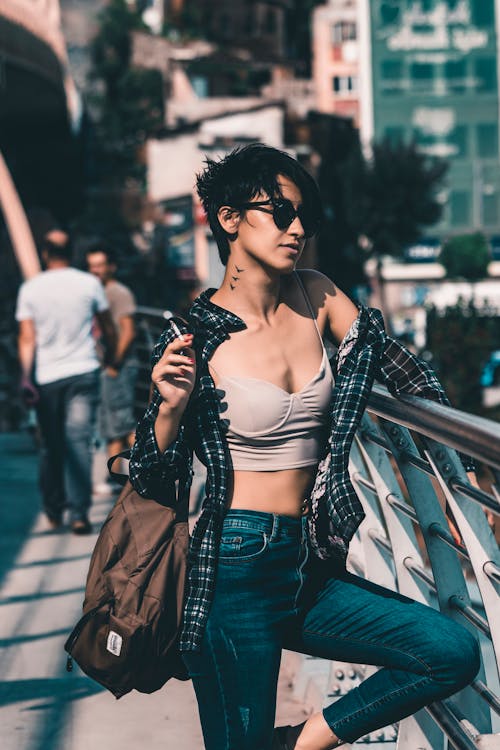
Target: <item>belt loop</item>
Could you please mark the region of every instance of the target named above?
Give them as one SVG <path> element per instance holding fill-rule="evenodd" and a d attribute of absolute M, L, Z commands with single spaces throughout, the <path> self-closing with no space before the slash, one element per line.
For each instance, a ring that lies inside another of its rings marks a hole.
<path fill-rule="evenodd" d="M 273 525 L 272 527 L 270 541 L 274 541 L 278 533 L 279 520 L 279 516 L 277 514 L 273 514 Z"/>
<path fill-rule="evenodd" d="M 303 544 L 307 544 L 307 516 L 303 516 L 301 519 L 302 532 L 301 536 L 303 536 L 301 540 Z"/>

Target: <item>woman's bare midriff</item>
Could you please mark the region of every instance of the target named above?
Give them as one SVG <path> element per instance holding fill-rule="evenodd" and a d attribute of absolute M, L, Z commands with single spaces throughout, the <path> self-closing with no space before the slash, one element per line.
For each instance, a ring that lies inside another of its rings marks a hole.
<path fill-rule="evenodd" d="M 235 509 L 244 509 L 298 517 L 302 516 L 307 510 L 305 505 L 313 485 L 317 467 L 315 465 L 302 468 L 262 472 L 246 471 L 233 471 L 232 484 L 228 496 L 228 507 Z"/>

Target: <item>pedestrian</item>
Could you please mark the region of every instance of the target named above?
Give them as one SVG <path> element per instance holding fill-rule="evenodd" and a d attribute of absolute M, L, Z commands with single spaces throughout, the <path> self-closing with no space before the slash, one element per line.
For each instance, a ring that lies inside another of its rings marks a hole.
<path fill-rule="evenodd" d="M 42 256 L 46 270 L 23 283 L 19 291 L 16 314 L 19 325 L 18 345 L 21 368 L 21 387 L 26 403 L 36 407 L 41 440 L 40 469 L 40 485 L 44 509 L 51 529 L 61 526 L 64 508 L 69 508 L 71 529 L 76 534 L 91 533 L 88 513 L 91 502 L 92 483 L 91 479 L 92 453 L 99 388 L 99 362 L 92 333 L 94 315 L 103 333 L 107 358 L 112 361 L 114 354 L 115 334 L 107 300 L 101 285 L 92 275 L 71 267 L 71 248 L 69 236 L 59 229 L 48 232 L 43 241 Z"/>
<path fill-rule="evenodd" d="M 200 294 L 188 316 L 189 333 L 180 338 L 171 322 L 163 332 L 153 352 L 153 397 L 138 427 L 129 472 L 135 489 L 144 496 L 161 496 L 162 483 L 174 477 L 182 488 L 188 483 L 193 449 L 207 466 L 206 498 L 190 542 L 189 574 L 180 647 L 196 692 L 206 750 L 326 750 L 358 739 L 466 686 L 479 670 L 477 640 L 462 626 L 433 609 L 353 575 L 344 568 L 348 544 L 364 514 L 348 475 L 349 451 L 375 376 L 396 393 L 410 392 L 446 403 L 447 399 L 431 368 L 386 334 L 379 310 L 355 306 L 326 276 L 312 270 L 295 270 L 307 238 L 315 234 L 321 223 L 320 195 L 311 176 L 289 154 L 255 143 L 207 164 L 196 184 L 226 270 L 220 287 Z M 273 729 L 278 672 L 282 648 L 325 658 L 383 666 L 357 687 L 299 726 Z M 332 371 L 322 339 L 331 338 L 340 348 Z"/>
<path fill-rule="evenodd" d="M 103 242 L 90 247 L 86 254 L 88 270 L 99 279 L 103 286 L 117 334 L 117 343 L 113 362 L 104 367 L 101 374 L 101 394 L 99 414 L 99 432 L 107 444 L 107 452 L 110 457 L 133 445 L 135 434 L 134 396 L 138 365 L 134 348 L 135 332 L 134 316 L 136 311 L 136 303 L 132 291 L 126 286 L 115 279 L 117 267 L 114 254 Z"/>

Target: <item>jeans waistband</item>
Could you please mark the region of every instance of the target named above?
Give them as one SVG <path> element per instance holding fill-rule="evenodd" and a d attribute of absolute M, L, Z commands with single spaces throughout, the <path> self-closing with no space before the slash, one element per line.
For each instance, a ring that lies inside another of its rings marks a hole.
<path fill-rule="evenodd" d="M 285 535 L 293 537 L 299 537 L 304 534 L 307 520 L 306 516 L 295 518 L 295 517 L 245 509 L 229 509 L 224 517 L 224 525 L 231 525 L 232 528 L 237 527 L 244 529 L 253 529 L 265 533 L 271 538 L 280 535 Z"/>

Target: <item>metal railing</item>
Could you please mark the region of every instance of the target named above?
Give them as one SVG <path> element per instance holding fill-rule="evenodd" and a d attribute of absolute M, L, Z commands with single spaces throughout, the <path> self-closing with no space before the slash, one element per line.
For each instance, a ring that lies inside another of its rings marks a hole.
<path fill-rule="evenodd" d="M 426 710 L 436 722 L 430 729 L 424 711 L 400 723 L 399 733 L 409 737 L 420 736 L 418 747 L 433 749 L 443 747 L 442 728 L 452 747 L 462 750 L 471 746 L 472 738 L 483 744 L 493 741 L 500 747 L 500 736 L 487 738 L 498 723 L 493 714 L 500 714 L 500 701 L 497 694 L 500 669 L 500 559 L 498 546 L 484 509 L 497 517 L 500 513 L 499 493 L 497 482 L 500 465 L 500 424 L 414 397 L 394 398 L 382 387 L 375 386 L 351 453 L 350 462 L 351 475 L 367 514 L 351 547 L 350 564 L 369 579 L 442 611 L 446 615 L 464 624 L 481 638 L 483 665 L 473 685 L 441 704 L 434 704 Z M 481 466 L 482 473 L 489 469 L 491 491 L 487 492 L 471 486 L 455 450 L 472 455 Z"/>
<path fill-rule="evenodd" d="M 398 727 L 388 727 L 362 739 L 368 743 L 396 743 L 398 750 L 444 750 L 446 743 L 456 750 L 500 748 L 500 710 L 499 687 L 500 663 L 500 558 L 498 545 L 484 510 L 496 517 L 500 514 L 500 427 L 497 423 L 411 396 L 396 400 L 383 387 L 375 386 L 351 451 L 350 474 L 367 515 L 351 543 L 348 566 L 352 572 L 432 607 L 462 623 L 480 639 L 483 661 L 480 672 L 472 684 L 446 701 L 436 703 L 400 722 Z M 375 667 L 324 661 L 304 656 L 294 689 L 315 710 L 339 697 L 374 672 Z M 153 345 L 170 314 L 142 307 L 138 314 L 138 326 L 142 339 L 144 381 L 138 391 L 140 405 L 143 410 L 149 387 L 149 356 Z M 471 486 L 455 450 L 474 456 L 483 473 L 490 473 L 489 492 Z"/>

